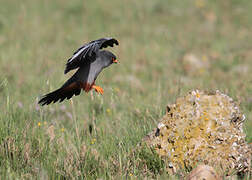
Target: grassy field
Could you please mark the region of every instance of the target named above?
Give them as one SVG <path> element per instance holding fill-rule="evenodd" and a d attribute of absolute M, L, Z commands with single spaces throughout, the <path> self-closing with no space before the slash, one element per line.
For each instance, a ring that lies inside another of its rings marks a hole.
<path fill-rule="evenodd" d="M 137 157 L 129 158 L 130 153 L 147 133 L 155 127 L 160 117 L 164 115 L 165 105 L 173 103 L 178 96 L 182 96 L 192 89 L 219 90 L 226 93 L 240 103 L 240 107 L 247 117 L 244 128 L 247 135 L 247 141 L 252 142 L 252 16 L 252 0 L 211 1 L 201 0 L 146 0 L 142 1 L 126 0 L 95 1 L 89 0 L 84 1 L 78 0 L 43 0 L 39 1 L 29 0 L 3 0 L 0 7 L 0 170 L 1 180 L 5 177 L 23 179 L 88 178 L 114 179 L 144 177 L 156 177 L 161 179 L 169 176 L 162 169 L 156 157 L 149 157 L 149 160 L 158 164 L 155 168 L 142 170 Z M 88 41 L 111 35 L 119 40 L 120 46 L 111 49 L 117 56 L 120 64 L 114 65 L 102 72 L 96 83 L 105 89 L 104 96 L 83 93 L 69 101 L 41 108 L 37 104 L 38 98 L 44 94 L 59 87 L 72 74 L 64 75 L 63 72 L 66 61 L 79 46 Z M 188 56 L 194 57 L 201 66 L 193 65 L 188 67 L 185 62 Z M 131 160 L 134 167 L 129 166 Z"/>

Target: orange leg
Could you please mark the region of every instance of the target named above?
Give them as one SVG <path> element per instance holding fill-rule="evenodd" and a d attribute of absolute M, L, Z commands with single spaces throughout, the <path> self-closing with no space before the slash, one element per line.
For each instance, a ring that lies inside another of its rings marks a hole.
<path fill-rule="evenodd" d="M 92 88 L 95 89 L 96 92 L 102 94 L 104 93 L 104 91 L 101 87 L 94 85 L 92 85 Z"/>

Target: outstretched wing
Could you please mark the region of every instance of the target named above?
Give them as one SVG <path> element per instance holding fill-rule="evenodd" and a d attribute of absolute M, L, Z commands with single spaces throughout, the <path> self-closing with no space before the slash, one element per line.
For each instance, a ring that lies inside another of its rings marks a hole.
<path fill-rule="evenodd" d="M 116 39 L 112 38 L 100 38 L 102 39 L 95 40 L 88 43 L 79 48 L 77 51 L 75 51 L 72 57 L 68 59 L 64 73 L 66 73 L 65 74 L 71 70 L 75 69 L 79 67 L 86 61 L 90 60 L 90 57 L 94 54 L 100 49 L 108 47 L 108 46 L 113 47 L 114 44 L 119 45 L 118 41 Z"/>

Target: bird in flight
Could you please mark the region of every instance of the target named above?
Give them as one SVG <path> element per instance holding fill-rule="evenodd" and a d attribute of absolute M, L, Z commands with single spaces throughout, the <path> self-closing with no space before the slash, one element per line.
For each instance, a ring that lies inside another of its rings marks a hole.
<path fill-rule="evenodd" d="M 45 95 L 40 99 L 38 103 L 43 106 L 44 105 L 48 105 L 53 102 L 54 103 L 58 101 L 61 102 L 65 99 L 70 99 L 74 95 L 76 96 L 80 94 L 81 90 L 88 92 L 93 89 L 98 93 L 103 94 L 103 89 L 95 84 L 96 79 L 100 72 L 105 68 L 109 66 L 114 63 L 118 63 L 115 55 L 109 51 L 105 50 L 100 50 L 109 46 L 112 47 L 119 44 L 117 40 L 113 38 L 100 38 L 102 39 L 95 40 L 85 44 L 76 51 L 74 53 L 71 58 L 69 58 L 66 64 L 65 70 L 64 72 L 65 74 L 74 69 L 78 69 L 73 76 L 69 79 L 58 89 Z"/>

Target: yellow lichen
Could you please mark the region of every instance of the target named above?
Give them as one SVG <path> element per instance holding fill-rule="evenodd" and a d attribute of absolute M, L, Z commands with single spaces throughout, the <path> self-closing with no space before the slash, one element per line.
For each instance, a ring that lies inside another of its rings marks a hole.
<path fill-rule="evenodd" d="M 213 93 L 208 93 L 196 90 L 191 92 L 187 96 L 176 99 L 176 103 L 167 107 L 167 113 L 160 122 L 161 126 L 154 130 L 147 138 L 147 144 L 155 148 L 157 153 L 162 157 L 165 157 L 170 167 L 174 169 L 185 168 L 192 168 L 200 162 L 213 166 L 220 173 L 229 175 L 235 171 L 242 173 L 249 172 L 251 155 L 250 150 L 245 141 L 245 135 L 243 131 L 242 126 L 245 116 L 241 114 L 239 108 L 230 97 L 217 91 Z"/>

